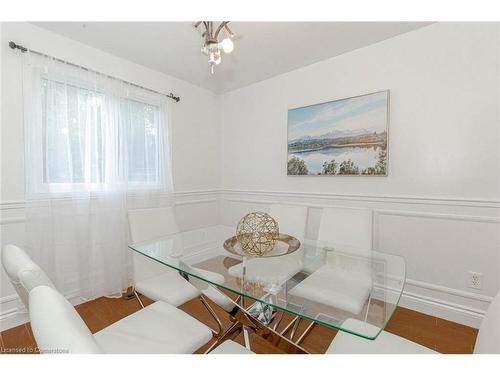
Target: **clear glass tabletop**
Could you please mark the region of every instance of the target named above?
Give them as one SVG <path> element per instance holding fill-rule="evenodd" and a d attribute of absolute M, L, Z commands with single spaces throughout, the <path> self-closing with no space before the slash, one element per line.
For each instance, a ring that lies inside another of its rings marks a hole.
<path fill-rule="evenodd" d="M 234 227 L 215 226 L 179 233 L 150 242 L 130 245 L 132 250 L 195 279 L 204 282 L 223 290 L 229 291 L 243 297 L 243 305 L 247 311 L 258 306 L 272 307 L 275 311 L 283 311 L 314 322 L 372 340 L 383 330 L 397 307 L 405 283 L 405 263 L 402 257 L 382 252 L 356 248 L 340 244 L 308 239 L 299 239 L 301 243 L 299 250 L 287 255 L 264 258 L 255 258 L 239 256 L 224 249 L 223 243 L 235 233 Z"/>

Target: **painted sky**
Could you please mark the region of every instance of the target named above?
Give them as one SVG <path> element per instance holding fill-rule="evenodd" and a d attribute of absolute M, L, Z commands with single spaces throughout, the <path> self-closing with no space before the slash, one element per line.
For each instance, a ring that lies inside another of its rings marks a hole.
<path fill-rule="evenodd" d="M 386 113 L 388 94 L 386 91 L 376 93 L 353 98 L 346 99 L 294 109 L 288 111 L 288 140 L 290 141 L 307 136 L 318 136 L 336 130 L 354 130 L 365 129 L 371 132 L 375 131 L 380 132 L 386 130 Z"/>

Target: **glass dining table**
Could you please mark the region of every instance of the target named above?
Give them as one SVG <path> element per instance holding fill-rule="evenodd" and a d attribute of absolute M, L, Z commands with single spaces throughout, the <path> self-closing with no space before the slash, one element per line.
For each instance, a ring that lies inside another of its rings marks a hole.
<path fill-rule="evenodd" d="M 298 353 L 306 352 L 301 343 L 314 326 L 318 324 L 358 336 L 362 340 L 375 340 L 388 323 L 400 300 L 405 282 L 405 262 L 402 257 L 384 252 L 357 248 L 342 244 L 309 239 L 299 239 L 294 252 L 265 257 L 249 257 L 225 249 L 224 243 L 234 236 L 235 228 L 218 225 L 179 233 L 152 241 L 130 245 L 132 250 L 179 273 L 211 300 L 214 292 L 232 297 L 234 308 L 226 309 L 234 319 L 234 325 L 220 337 L 226 338 L 240 330 L 246 333 L 250 330 L 272 338 L 268 341 L 283 340 Z M 308 321 L 308 327 L 299 334 L 297 328 L 302 321 Z M 249 335 L 245 335 L 246 343 Z"/>

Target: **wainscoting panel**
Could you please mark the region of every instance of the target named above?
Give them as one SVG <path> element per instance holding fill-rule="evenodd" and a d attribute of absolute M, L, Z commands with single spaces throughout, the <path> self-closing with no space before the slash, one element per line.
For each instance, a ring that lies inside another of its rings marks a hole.
<path fill-rule="evenodd" d="M 498 291 L 500 284 L 500 202 L 468 199 L 435 199 L 416 197 L 361 196 L 296 192 L 276 192 L 225 190 L 220 192 L 220 215 L 222 225 L 234 225 L 247 212 L 256 210 L 267 211 L 271 203 L 284 203 L 305 205 L 309 207 L 307 237 L 317 238 L 322 208 L 338 206 L 372 208 L 374 215 L 373 241 L 375 249 L 400 255 L 406 259 L 407 280 L 400 304 L 405 307 L 477 328 L 492 298 Z M 484 281 L 483 290 L 468 288 L 468 271 L 483 273 Z"/>

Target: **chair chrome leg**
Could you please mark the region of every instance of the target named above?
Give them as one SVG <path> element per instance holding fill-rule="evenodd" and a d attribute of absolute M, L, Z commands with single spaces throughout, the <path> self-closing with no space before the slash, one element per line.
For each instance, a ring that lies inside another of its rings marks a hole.
<path fill-rule="evenodd" d="M 237 335 L 238 331 L 242 329 L 242 325 L 239 321 L 235 321 L 220 337 L 218 337 L 215 341 L 205 352 L 205 354 L 207 354 L 213 350 L 223 342 L 227 340 L 232 338 L 232 335 Z"/>
<path fill-rule="evenodd" d="M 278 315 L 279 313 L 279 317 L 277 316 L 275 318 L 275 322 L 273 328 L 273 330 L 277 331 L 277 329 L 282 320 L 284 316 L 284 314 L 283 310 L 280 310 L 277 315 Z"/>
<path fill-rule="evenodd" d="M 246 327 L 243 327 L 244 344 L 245 344 L 246 349 L 251 350 L 250 338 L 248 330 Z"/>
<path fill-rule="evenodd" d="M 300 316 L 296 321 L 293 327 L 290 335 L 290 340 L 291 338 L 292 342 L 295 335 L 296 331 L 301 320 Z"/>
<path fill-rule="evenodd" d="M 297 315 L 296 317 L 292 319 L 288 325 L 280 332 L 280 335 L 285 336 L 286 333 L 293 325 L 299 318 Z"/>
<path fill-rule="evenodd" d="M 296 332 L 298 326 L 301 320 L 301 318 L 297 316 L 281 331 L 281 333 L 280 334 L 285 337 L 286 337 L 286 332 L 287 332 L 292 328 L 290 335 L 290 340 L 293 341 L 293 338 Z"/>
<path fill-rule="evenodd" d="M 216 330 L 211 329 L 215 336 L 216 337 L 220 336 L 222 334 L 223 328 L 222 322 L 215 312 L 206 300 L 204 296 L 202 295 L 201 294 L 199 298 L 205 307 L 217 324 L 218 328 L 217 332 Z"/>
<path fill-rule="evenodd" d="M 302 342 L 305 337 L 311 330 L 316 323 L 314 321 L 310 323 L 310 324 L 302 334 L 295 342 L 296 345 L 298 345 Z M 292 338 L 293 340 L 293 335 Z"/>
<path fill-rule="evenodd" d="M 367 322 L 369 311 L 371 300 L 371 293 L 370 296 L 369 296 L 365 314 L 364 321 Z"/>
<path fill-rule="evenodd" d="M 145 307 L 143 303 L 135 289 L 134 287 L 134 292 L 133 292 L 135 296 L 139 302 L 142 308 L 146 308 Z"/>

